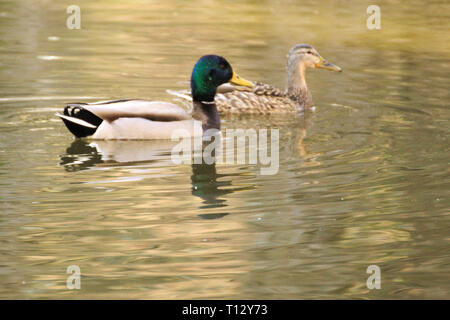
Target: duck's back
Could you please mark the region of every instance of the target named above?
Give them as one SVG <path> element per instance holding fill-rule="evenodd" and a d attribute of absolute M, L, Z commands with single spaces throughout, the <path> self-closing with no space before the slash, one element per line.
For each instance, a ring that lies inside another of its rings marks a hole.
<path fill-rule="evenodd" d="M 126 117 L 131 118 L 133 117 L 144 118 L 157 121 L 170 121 L 187 120 L 191 118 L 187 112 L 182 108 L 172 103 L 161 101 L 156 101 L 137 99 L 133 99 L 131 100 L 120 100 L 104 101 L 82 105 L 83 108 L 91 112 L 103 120 L 112 121 L 117 119 Z"/>
<path fill-rule="evenodd" d="M 301 110 L 302 106 L 300 103 L 292 99 L 283 91 L 267 84 L 258 83 L 252 88 L 243 87 L 227 84 L 220 86 L 217 91 L 215 98 L 215 103 L 220 114 L 259 114 L 288 113 L 297 112 Z M 192 97 L 189 91 L 180 91 L 180 92 L 168 90 L 169 93 L 179 98 L 179 100 L 187 105 L 192 103 Z"/>

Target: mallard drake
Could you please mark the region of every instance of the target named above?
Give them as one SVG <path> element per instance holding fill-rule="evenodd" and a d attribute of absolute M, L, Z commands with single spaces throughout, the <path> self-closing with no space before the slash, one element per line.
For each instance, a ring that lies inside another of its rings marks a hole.
<path fill-rule="evenodd" d="M 104 140 L 135 139 L 143 140 L 154 139 L 170 139 L 175 130 L 180 129 L 187 136 L 198 136 L 208 129 L 220 129 L 220 120 L 214 98 L 218 86 L 228 82 L 242 86 L 254 86 L 252 82 L 241 78 L 234 72 L 230 64 L 222 57 L 215 55 L 207 55 L 200 58 L 194 66 L 191 77 L 191 88 L 193 96 L 193 111 L 191 115 L 177 105 L 167 102 L 144 100 L 121 100 L 103 101 L 92 103 L 70 103 L 65 106 L 63 114 L 55 114 L 62 119 L 69 131 L 77 137 L 87 137 Z M 179 138 L 184 135 L 177 134 Z"/>
<path fill-rule="evenodd" d="M 219 86 L 215 100 L 219 113 L 225 114 L 238 113 L 263 114 L 290 112 L 296 112 L 312 106 L 312 98 L 306 84 L 305 73 L 307 68 L 321 68 L 340 72 L 342 69 L 335 65 L 326 61 L 312 46 L 305 44 L 297 44 L 288 51 L 287 58 L 287 86 L 285 90 L 278 89 L 267 84 L 257 83 L 252 88 L 238 87 L 228 84 Z M 168 90 L 168 92 L 186 101 L 191 101 L 193 96 L 188 92 L 178 92 Z"/>

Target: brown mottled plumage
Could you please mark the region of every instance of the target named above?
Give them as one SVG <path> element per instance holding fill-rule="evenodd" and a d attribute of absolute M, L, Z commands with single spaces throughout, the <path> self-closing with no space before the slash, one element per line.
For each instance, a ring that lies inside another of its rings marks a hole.
<path fill-rule="evenodd" d="M 299 44 L 291 48 L 287 55 L 287 85 L 285 90 L 281 90 L 270 85 L 262 83 L 258 83 L 252 88 L 235 86 L 228 84 L 218 87 L 215 100 L 219 113 L 224 114 L 242 113 L 255 114 L 288 113 L 301 111 L 313 105 L 312 98 L 306 84 L 305 73 L 307 68 L 322 68 L 341 72 L 341 68 L 329 63 L 322 58 L 314 48 L 309 45 L 303 44 Z M 169 93 L 179 97 L 181 101 L 193 101 L 189 91 L 176 92 L 168 90 Z"/>
<path fill-rule="evenodd" d="M 218 111 L 225 114 L 230 113 L 266 114 L 274 112 L 295 112 L 298 107 L 298 103 L 287 95 L 284 91 L 266 84 L 260 83 L 256 83 L 255 88 L 246 88 L 236 87 L 235 90 L 224 93 L 220 93 L 216 94 L 215 100 Z"/>

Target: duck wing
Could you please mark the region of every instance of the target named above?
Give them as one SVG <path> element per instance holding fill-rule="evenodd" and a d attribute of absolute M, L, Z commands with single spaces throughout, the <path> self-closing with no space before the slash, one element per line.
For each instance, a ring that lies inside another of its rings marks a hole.
<path fill-rule="evenodd" d="M 119 118 L 142 118 L 157 121 L 174 121 L 191 119 L 191 117 L 184 109 L 177 105 L 169 102 L 145 100 L 119 100 L 107 101 L 85 104 L 80 107 L 94 114 L 103 120 L 109 121 L 113 121 Z"/>
<path fill-rule="evenodd" d="M 87 137 L 95 134 L 104 121 L 110 123 L 123 118 L 132 118 L 136 119 L 137 123 L 141 123 L 140 119 L 158 122 L 170 122 L 188 120 L 192 119 L 190 115 L 182 108 L 174 104 L 167 102 L 133 99 L 135 100 L 117 100 L 103 101 L 92 103 L 70 103 L 65 106 L 63 114 L 55 114 L 61 118 L 69 130 L 73 134 L 78 137 Z"/>
<path fill-rule="evenodd" d="M 219 112 L 223 114 L 237 113 L 260 114 L 267 114 L 281 112 L 294 112 L 298 110 L 299 106 L 296 102 L 289 98 L 284 91 L 267 84 L 257 82 L 253 88 L 237 86 L 228 83 L 218 87 L 215 98 L 215 102 Z M 177 91 L 167 90 L 168 93 L 175 96 L 185 104 L 192 103 L 192 97 L 190 91 L 186 90 L 182 91 Z"/>

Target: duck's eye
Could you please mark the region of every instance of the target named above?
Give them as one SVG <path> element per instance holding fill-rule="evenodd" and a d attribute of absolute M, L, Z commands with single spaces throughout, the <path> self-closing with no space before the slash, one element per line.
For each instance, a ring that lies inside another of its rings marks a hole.
<path fill-rule="evenodd" d="M 226 68 L 224 64 L 219 64 L 219 68 L 222 70 L 225 70 Z"/>
<path fill-rule="evenodd" d="M 307 51 L 308 54 L 314 54 L 310 51 Z"/>
<path fill-rule="evenodd" d="M 213 76 L 214 78 L 216 71 L 215 69 L 210 69 L 209 74 L 208 73 L 209 77 L 207 77 L 211 80 Z"/>

